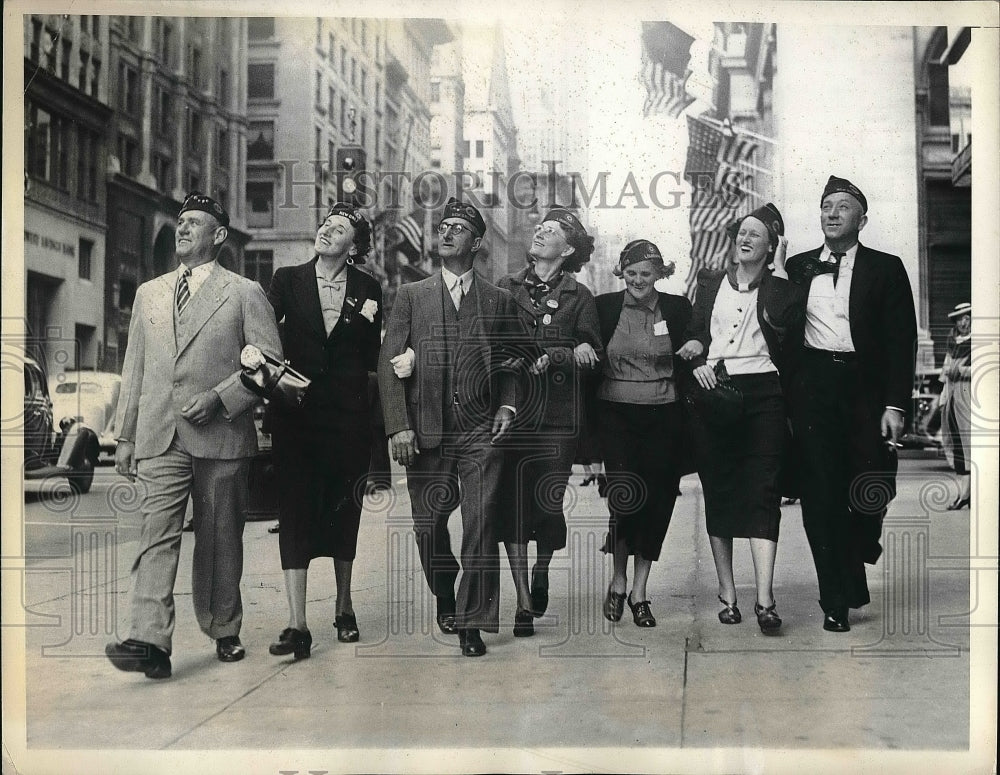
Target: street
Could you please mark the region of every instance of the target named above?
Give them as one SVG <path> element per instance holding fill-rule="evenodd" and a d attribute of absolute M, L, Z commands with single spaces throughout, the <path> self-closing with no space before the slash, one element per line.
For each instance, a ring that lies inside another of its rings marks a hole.
<path fill-rule="evenodd" d="M 500 635 L 484 634 L 489 653 L 479 660 L 461 658 L 455 640 L 438 634 L 413 545 L 402 472 L 394 470 L 394 489 L 367 498 L 352 589 L 362 638 L 356 646 L 336 643 L 333 626 L 333 563 L 316 559 L 310 576 L 309 621 L 314 638 L 313 657 L 300 663 L 268 655 L 267 648 L 287 622 L 276 535 L 267 534 L 271 521 L 249 522 L 245 530 L 244 639 L 249 656 L 237 665 L 218 664 L 210 641 L 199 632 L 189 603 L 192 537 L 185 535 L 176 589 L 177 615 L 171 680 L 157 682 L 115 671 L 103 657 L 104 642 L 127 635 L 128 574 L 138 533 L 136 488 L 103 466 L 90 494 L 78 498 L 29 495 L 25 506 L 28 745 L 39 748 L 241 749 L 471 747 L 528 749 L 572 747 L 834 749 L 856 748 L 964 750 L 969 744 L 969 537 L 969 512 L 943 511 L 953 481 L 942 460 L 924 457 L 901 461 L 900 492 L 887 517 L 882 561 L 869 572 L 873 603 L 843 636 L 822 631 L 813 569 L 797 506 L 785 506 L 774 589 L 784 625 L 778 638 L 763 638 L 753 618 L 752 568 L 747 545 L 737 542 L 735 562 L 743 624 L 728 627 L 718 623 L 714 568 L 705 532 L 698 478 L 685 477 L 661 561 L 654 565 L 649 587 L 657 628 L 641 631 L 627 617 L 612 627 L 600 614 L 611 563 L 597 554 L 608 519 L 605 504 L 575 471 L 566 497 L 570 542 L 554 559 L 550 607 L 531 640 L 512 638 L 514 588 L 504 563 Z M 156 705 L 138 735 L 130 720 Z"/>

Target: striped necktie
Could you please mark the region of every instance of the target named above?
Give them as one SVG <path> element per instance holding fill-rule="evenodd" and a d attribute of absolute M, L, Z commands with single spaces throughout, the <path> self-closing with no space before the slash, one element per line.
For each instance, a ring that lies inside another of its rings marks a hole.
<path fill-rule="evenodd" d="M 191 295 L 187 277 L 188 278 L 191 273 L 190 268 L 185 267 L 181 273 L 178 280 L 176 294 L 176 307 L 179 316 L 183 313 L 190 300 Z"/>
<path fill-rule="evenodd" d="M 452 289 L 452 298 L 457 312 L 460 308 L 461 302 L 464 296 L 464 288 L 462 278 L 459 277 Z"/>

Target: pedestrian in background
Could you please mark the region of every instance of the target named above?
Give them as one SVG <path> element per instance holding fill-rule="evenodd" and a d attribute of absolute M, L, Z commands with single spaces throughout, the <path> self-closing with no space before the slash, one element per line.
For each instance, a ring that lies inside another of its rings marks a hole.
<path fill-rule="evenodd" d="M 172 635 L 175 621 L 173 591 L 179 558 L 185 512 L 189 496 L 193 501 L 193 535 L 192 600 L 200 629 L 215 641 L 218 660 L 235 663 L 246 655 L 239 637 L 242 621 L 240 586 L 243 564 L 243 538 L 251 460 L 258 448 L 252 410 L 259 398 L 240 383 L 240 352 L 250 343 L 280 361 L 281 346 L 272 311 L 259 285 L 224 268 L 215 259 L 228 234 L 229 215 L 214 199 L 194 191 L 186 196 L 178 215 L 174 246 L 179 268 L 139 286 L 134 300 L 115 427 L 119 429 L 115 470 L 141 483 L 143 520 L 137 556 L 132 567 L 131 633 L 127 641 L 107 645 L 106 656 L 120 670 L 142 672 L 151 679 L 171 676 Z"/>
<path fill-rule="evenodd" d="M 288 625 L 270 647 L 271 655 L 293 654 L 296 659 L 309 657 L 312 640 L 306 617 L 307 573 L 313 558 L 332 556 L 336 581 L 334 624 L 339 642 L 356 642 L 360 636 L 351 593 L 351 581 L 371 449 L 369 374 L 377 368 L 382 316 L 382 291 L 378 281 L 357 268 L 371 250 L 371 228 L 361 211 L 349 204 L 337 203 L 330 208 L 315 234 L 313 259 L 300 265 L 279 268 L 274 274 L 268 296 L 281 330 L 285 355 L 291 366 L 312 381 L 301 406 L 291 407 L 272 402 L 268 405 L 279 494 L 279 548 L 289 610 Z"/>
<path fill-rule="evenodd" d="M 666 264 L 657 245 L 641 238 L 625 245 L 614 273 L 626 282 L 625 290 L 596 297 L 602 342 L 606 350 L 602 378 L 597 394 L 601 445 L 608 479 L 609 534 L 603 550 L 613 554 L 613 575 L 604 603 L 604 616 L 611 621 L 619 622 L 627 599 L 637 627 L 656 626 L 645 587 L 652 564 L 659 557 L 677 495 L 684 457 L 690 454 L 685 442 L 685 416 L 677 378 L 680 362 L 674 359 L 675 343 L 682 342 L 692 314 L 687 298 L 658 292 L 653 283 L 672 274 L 674 263 Z M 627 593 L 627 564 L 630 554 L 635 559 L 632 591 Z"/>
<path fill-rule="evenodd" d="M 542 616 L 547 609 L 549 585 L 548 568 L 554 552 L 566 546 L 567 528 L 562 503 L 576 453 L 584 416 L 583 381 L 598 365 L 603 354 L 596 307 L 590 290 L 573 277 L 591 258 L 594 242 L 576 216 L 566 209 L 556 208 L 547 213 L 535 230 L 528 254 L 529 266 L 499 281 L 498 286 L 510 292 L 517 306 L 517 313 L 541 354 L 530 366 L 526 394 L 533 399 L 523 403 L 515 425 L 516 442 L 508 446 L 501 482 L 498 535 L 505 545 L 518 597 L 513 634 L 518 637 L 534 635 L 533 618 Z M 536 541 L 537 557 L 529 585 L 527 549 L 529 541 Z"/>
<path fill-rule="evenodd" d="M 782 338 L 785 328 L 782 316 L 790 311 L 777 297 L 769 266 L 773 261 L 774 275 L 783 277 L 786 245 L 782 215 L 771 202 L 737 221 L 728 231 L 733 241 L 725 270 L 701 270 L 697 280 L 697 290 L 688 340 L 676 354 L 692 363 L 692 376 L 706 391 L 717 387 L 716 365 L 723 361 L 734 386 L 741 392 L 744 407 L 739 417 L 726 425 L 693 409 L 691 419 L 700 452 L 699 473 L 703 485 L 707 528 L 718 578 L 719 600 L 724 607 L 718 616 L 724 625 L 741 622 L 733 571 L 733 538 L 748 538 L 755 572 L 756 599 L 754 609 L 761 631 L 771 635 L 781 627 L 773 594 L 773 579 L 780 520 L 779 472 L 788 438 L 787 419 L 779 371 Z"/>
<path fill-rule="evenodd" d="M 958 496 L 947 506 L 950 511 L 969 507 L 971 500 L 970 454 L 971 450 L 971 326 L 972 304 L 967 302 L 957 305 L 948 317 L 953 321 L 953 328 L 948 337 L 946 354 L 940 377 L 944 385 L 940 399 L 942 440 L 946 457 L 958 475 L 960 484 Z"/>
<path fill-rule="evenodd" d="M 825 244 L 786 260 L 787 281 L 774 277 L 775 284 L 790 283 L 792 288 L 782 289 L 805 301 L 803 322 L 787 331 L 785 353 L 789 370 L 788 393 L 800 480 L 803 521 L 816 567 L 825 631 L 849 631 L 848 610 L 871 602 L 864 566 L 878 561 L 883 517 L 895 492 L 896 450 L 912 392 L 916 338 L 915 312 L 909 279 L 901 258 L 861 245 L 858 236 L 868 221 L 868 201 L 859 188 L 847 180 L 831 175 L 821 195 L 820 220 Z"/>

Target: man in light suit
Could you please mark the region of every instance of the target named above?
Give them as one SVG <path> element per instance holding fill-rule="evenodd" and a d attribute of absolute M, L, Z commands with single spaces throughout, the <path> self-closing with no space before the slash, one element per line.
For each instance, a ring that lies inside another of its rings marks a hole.
<path fill-rule="evenodd" d="M 243 610 L 239 588 L 242 572 L 242 542 L 250 461 L 258 449 L 251 408 L 259 399 L 239 382 L 241 350 L 250 343 L 280 360 L 281 346 L 273 312 L 260 285 L 224 269 L 214 258 L 227 237 L 228 213 L 213 199 L 193 191 L 185 199 L 178 217 L 174 246 L 179 268 L 143 284 L 135 294 L 116 422 L 120 434 L 116 455 L 116 471 L 141 483 L 143 521 L 138 554 L 132 568 L 131 633 L 125 642 L 108 644 L 106 654 L 118 670 L 143 672 L 149 678 L 169 678 L 174 614 L 173 592 L 188 497 L 193 497 L 195 545 L 193 559 L 192 598 L 200 629 L 215 640 L 218 660 L 236 662 L 246 655 L 239 638 Z"/>
<path fill-rule="evenodd" d="M 848 180 L 831 175 L 821 197 L 821 225 L 825 239 L 824 246 L 788 258 L 784 271 L 775 266 L 776 283 L 789 283 L 788 301 L 800 310 L 786 336 L 788 398 L 800 472 L 803 521 L 815 562 L 825 631 L 848 632 L 848 610 L 870 603 L 864 565 L 875 563 L 882 552 L 879 542 L 887 506 L 895 492 L 896 452 L 912 390 L 916 335 L 916 322 L 909 280 L 901 258 L 860 245 L 859 234 L 867 222 L 868 202 L 860 189 Z"/>
<path fill-rule="evenodd" d="M 400 287 L 390 318 L 379 359 L 379 382 L 386 428 L 394 459 L 406 466 L 415 536 L 425 577 L 437 600 L 437 624 L 444 634 L 458 634 L 464 656 L 479 656 L 487 652 L 479 631 L 498 632 L 500 575 L 494 512 L 503 453 L 496 445 L 510 430 L 516 407 L 517 376 L 503 365 L 510 355 L 505 345 L 514 339 L 519 326 L 512 296 L 474 273 L 473 264 L 487 227 L 477 208 L 451 198 L 438 227 L 442 271 L 423 280 Z M 460 503 L 462 515 L 461 577 L 456 597 L 455 586 L 460 567 L 451 549 L 447 518 Z"/>

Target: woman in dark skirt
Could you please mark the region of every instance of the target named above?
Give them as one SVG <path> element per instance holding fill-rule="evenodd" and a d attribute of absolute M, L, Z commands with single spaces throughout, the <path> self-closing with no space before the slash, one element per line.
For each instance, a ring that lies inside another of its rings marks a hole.
<path fill-rule="evenodd" d="M 333 557 L 336 582 L 335 625 L 340 642 L 356 642 L 359 638 L 350 585 L 372 442 L 368 373 L 377 368 L 382 318 L 380 284 L 352 264 L 363 262 L 371 247 L 371 227 L 358 209 L 340 202 L 332 207 L 317 232 L 314 247 L 316 258 L 304 264 L 276 270 L 268 296 L 280 325 L 285 356 L 292 366 L 312 380 L 303 405 L 295 409 L 269 405 L 274 459 L 279 491 L 279 545 L 289 607 L 289 624 L 269 650 L 275 655 L 294 654 L 297 659 L 309 656 L 312 639 L 306 620 L 307 569 L 313 557 Z"/>
<path fill-rule="evenodd" d="M 972 401 L 971 396 L 971 303 L 966 302 L 956 306 L 949 316 L 954 322 L 954 329 L 948 336 L 947 351 L 941 373 L 941 381 L 945 384 L 941 395 L 942 439 L 946 457 L 960 478 L 960 490 L 954 501 L 947 506 L 950 511 L 969 507 L 971 500 L 970 447 Z"/>
<path fill-rule="evenodd" d="M 594 242 L 572 211 L 558 208 L 547 213 L 536 229 L 529 251 L 529 266 L 515 274 L 501 279 L 498 286 L 510 291 L 517 305 L 518 314 L 541 355 L 530 367 L 528 399 L 518 410 L 515 435 L 524 441 L 510 446 L 504 463 L 498 535 L 506 547 L 517 594 L 514 635 L 520 637 L 534 635 L 532 618 L 543 615 L 548 605 L 548 568 L 554 552 L 566 546 L 567 528 L 561 505 L 577 448 L 583 416 L 582 376 L 596 367 L 603 354 L 594 299 L 589 289 L 572 277 L 591 257 Z M 529 583 L 527 567 L 527 543 L 533 539 L 537 545 L 537 560 Z"/>
<path fill-rule="evenodd" d="M 773 595 L 773 576 L 780 520 L 779 474 L 788 433 L 782 388 L 779 379 L 780 329 L 775 327 L 790 308 L 782 303 L 767 267 L 773 259 L 776 274 L 783 275 L 786 245 L 781 214 L 770 202 L 731 226 L 732 259 L 724 271 L 702 271 L 699 275 L 692 321 L 685 344 L 677 354 L 693 363 L 692 375 L 704 389 L 714 388 L 717 382 L 713 366 L 723 359 L 734 384 L 743 394 L 744 410 L 740 418 L 728 425 L 693 411 L 692 425 L 699 450 L 699 473 L 703 484 L 707 527 L 719 581 L 720 621 L 728 625 L 740 622 L 732 563 L 734 537 L 749 538 L 755 573 L 757 599 L 754 609 L 763 633 L 774 634 L 781 625 Z"/>
<path fill-rule="evenodd" d="M 624 247 L 614 274 L 625 279 L 626 290 L 596 297 L 601 336 L 606 352 L 602 379 L 597 394 L 600 441 L 607 477 L 607 495 L 610 514 L 609 535 L 603 551 L 613 552 L 613 575 L 604 603 L 604 616 L 615 623 L 620 620 L 627 599 L 636 626 L 653 628 L 656 624 L 645 589 L 652 563 L 658 560 L 677 496 L 684 455 L 685 415 L 676 376 L 674 350 L 690 322 L 691 308 L 687 298 L 658 292 L 653 283 L 673 273 L 673 262 L 666 266 L 658 247 L 646 240 L 635 240 Z M 627 592 L 627 560 L 633 554 L 634 577 L 631 592 Z"/>

